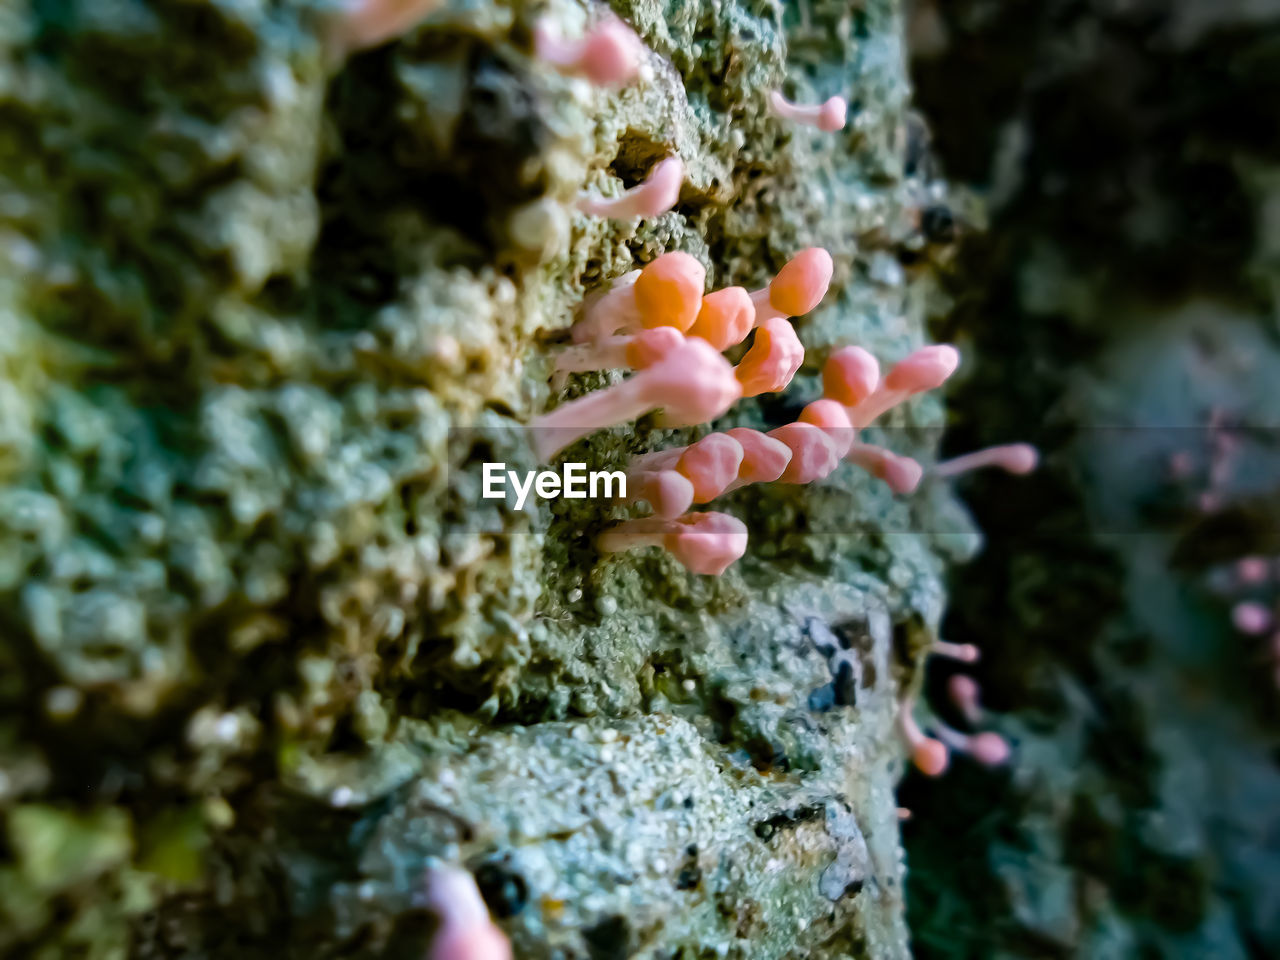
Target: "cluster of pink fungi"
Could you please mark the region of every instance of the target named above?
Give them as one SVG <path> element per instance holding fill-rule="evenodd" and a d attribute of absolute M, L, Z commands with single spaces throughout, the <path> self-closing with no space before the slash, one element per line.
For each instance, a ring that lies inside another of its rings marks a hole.
<path fill-rule="evenodd" d="M 898 724 L 912 763 L 927 776 L 939 776 L 945 772 L 952 752 L 965 754 L 984 766 L 999 766 L 1007 760 L 1010 754 L 1008 743 L 997 733 L 986 731 L 966 734 L 943 723 L 935 717 L 928 722 L 929 734 L 923 731 L 914 716 L 914 697 L 906 697 L 899 703 Z M 968 675 L 956 673 L 949 678 L 947 688 L 948 697 L 968 725 L 977 728 L 984 718 L 979 685 Z M 967 663 L 977 662 L 979 649 L 972 645 L 935 641 L 928 650 L 931 654 Z"/>
<path fill-rule="evenodd" d="M 535 452 L 545 461 L 584 436 L 660 410 L 660 426 L 685 426 L 706 423 L 724 414 L 738 399 L 785 390 L 804 361 L 805 351 L 789 319 L 812 311 L 827 294 L 834 266 L 828 251 L 808 247 L 791 259 L 767 286 L 755 291 L 733 286 L 704 294 L 706 269 L 694 258 L 680 251 L 664 254 L 585 301 L 572 335 L 575 342 L 557 357 L 557 373 L 623 368 L 635 371 L 628 379 L 561 405 L 531 422 Z M 708 434 L 688 445 L 637 456 L 628 467 L 628 501 L 649 503 L 651 515 L 619 523 L 602 534 L 597 544 L 606 554 L 646 546 L 663 546 L 692 572 L 718 575 L 745 552 L 746 526 L 726 513 L 688 511 L 743 486 L 758 483 L 806 484 L 825 479 L 844 460 L 870 473 L 899 495 L 914 491 L 924 471 L 916 461 L 859 439 L 859 433 L 906 399 L 940 386 L 956 369 L 960 356 L 949 344 L 918 348 L 882 375 L 878 360 L 860 346 L 846 346 L 831 352 L 822 368 L 823 395 L 803 408 L 797 420 L 766 432 L 743 427 Z M 999 466 L 1014 473 L 1034 468 L 1036 451 L 1024 444 L 995 447 L 934 466 L 936 474 L 949 477 L 982 466 Z M 735 367 L 721 352 L 749 338 L 752 343 Z"/>

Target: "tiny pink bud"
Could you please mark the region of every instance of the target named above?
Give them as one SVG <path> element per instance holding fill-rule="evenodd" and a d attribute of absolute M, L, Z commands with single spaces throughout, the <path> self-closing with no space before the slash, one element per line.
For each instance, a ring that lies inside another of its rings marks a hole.
<path fill-rule="evenodd" d="M 1239 632 L 1249 635 L 1260 635 L 1267 632 L 1271 627 L 1273 620 L 1271 610 L 1259 603 L 1248 601 L 1236 604 L 1232 611 L 1232 620 L 1235 627 Z"/>
<path fill-rule="evenodd" d="M 747 397 L 784 390 L 803 362 L 804 349 L 791 324 L 781 319 L 770 319 L 757 327 L 752 345 L 736 368 L 736 377 L 742 385 L 742 396 Z"/>
<path fill-rule="evenodd" d="M 680 158 L 672 156 L 660 161 L 653 169 L 645 181 L 615 198 L 599 198 L 585 197 L 578 202 L 579 209 L 590 215 L 615 219 L 653 218 L 666 212 L 674 207 L 678 199 L 684 175 L 684 167 Z"/>
<path fill-rule="evenodd" d="M 778 479 L 780 483 L 809 483 L 827 477 L 839 465 L 836 442 L 822 429 L 811 424 L 796 422 L 769 431 L 768 436 L 781 441 L 790 449 L 792 456 L 786 468 Z"/>
<path fill-rule="evenodd" d="M 564 74 L 573 74 L 583 76 L 595 85 L 613 87 L 624 85 L 637 75 L 644 52 L 643 45 L 632 29 L 615 17 L 611 16 L 592 28 L 578 41 L 566 40 L 555 33 L 548 21 L 539 22 L 534 29 L 535 50 L 538 58 Z"/>
<path fill-rule="evenodd" d="M 832 352 L 823 368 L 823 396 L 846 406 L 856 406 L 872 394 L 878 386 L 880 375 L 878 362 L 869 352 L 859 346 L 847 346 Z"/>
<path fill-rule="evenodd" d="M 844 128 L 847 117 L 847 103 L 842 97 L 833 96 L 819 106 L 801 106 L 787 100 L 777 91 L 770 91 L 769 100 L 773 112 L 778 116 L 811 126 L 826 132 L 834 132 Z"/>

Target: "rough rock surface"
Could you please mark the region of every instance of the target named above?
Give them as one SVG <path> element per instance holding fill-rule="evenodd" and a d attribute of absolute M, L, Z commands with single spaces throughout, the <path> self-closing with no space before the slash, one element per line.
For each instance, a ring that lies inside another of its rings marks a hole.
<path fill-rule="evenodd" d="M 479 498 L 479 462 L 533 465 L 520 425 L 550 402 L 548 362 L 585 293 L 665 250 L 684 249 L 704 262 L 710 283 L 759 286 L 801 247 L 822 244 L 835 256 L 835 283 L 821 307 L 796 323 L 809 357 L 787 396 L 739 405 L 725 423 L 782 424 L 817 393 L 815 373 L 831 346 L 855 341 L 892 360 L 921 342 L 935 240 L 919 227 L 941 185 L 927 183 L 909 97 L 897 2 L 618 3 L 652 50 L 649 77 L 615 95 L 551 73 L 531 58 L 531 23 L 544 9 L 570 34 L 599 8 L 454 0 L 400 40 L 340 62 L 331 40 L 337 4 L 243 0 L 3 0 L 0 6 L 0 695 L 0 951 L 29 957 L 421 956 L 432 932 L 420 890 L 431 857 L 465 863 L 522 957 L 900 957 L 906 952 L 894 782 L 900 763 L 891 727 L 897 694 L 942 613 L 941 569 L 971 547 L 972 533 L 944 490 L 902 502 L 847 466 L 818 487 L 740 490 L 726 507 L 751 527 L 750 553 L 719 580 L 694 577 L 655 551 L 602 560 L 590 542 L 619 509 L 564 501 L 518 513 Z M 674 149 L 689 167 L 678 208 L 639 226 L 587 219 L 571 208 L 582 188 L 614 194 Z M 804 101 L 842 92 L 853 104 L 847 130 L 828 136 L 769 117 L 764 96 L 776 86 Z M 595 435 L 577 451 L 601 467 L 696 434 L 639 425 Z M 898 451 L 929 454 L 942 408 L 928 397 L 891 419 Z M 589 374 L 567 387 L 579 393 L 608 379 Z"/>

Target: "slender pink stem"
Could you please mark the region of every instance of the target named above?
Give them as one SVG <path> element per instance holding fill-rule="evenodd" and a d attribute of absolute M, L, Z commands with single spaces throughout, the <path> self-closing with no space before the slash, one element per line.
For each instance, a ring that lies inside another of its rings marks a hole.
<path fill-rule="evenodd" d="M 614 198 L 583 197 L 578 203 L 579 209 L 590 215 L 615 219 L 653 218 L 670 210 L 678 200 L 684 174 L 684 166 L 680 158 L 672 156 L 658 163 L 644 182 Z"/>
<path fill-rule="evenodd" d="M 641 270 L 633 270 L 616 279 L 607 290 L 590 295 L 583 303 L 580 318 L 570 332 L 575 343 L 589 342 L 612 336 L 622 329 L 640 325 L 640 317 L 634 294 L 634 285 L 640 274 Z"/>
<path fill-rule="evenodd" d="M 844 127 L 847 119 L 847 102 L 839 96 L 833 96 L 820 105 L 808 106 L 799 105 L 787 100 L 777 91 L 770 91 L 769 98 L 770 105 L 775 114 L 790 120 L 812 126 L 827 132 L 838 131 Z"/>
<path fill-rule="evenodd" d="M 989 447 L 950 459 L 936 464 L 932 471 L 936 476 L 953 477 L 977 469 L 987 467 L 995 467 L 1014 474 L 1025 474 L 1034 470 L 1038 462 L 1038 454 L 1035 447 L 1024 443 L 1017 443 Z"/>

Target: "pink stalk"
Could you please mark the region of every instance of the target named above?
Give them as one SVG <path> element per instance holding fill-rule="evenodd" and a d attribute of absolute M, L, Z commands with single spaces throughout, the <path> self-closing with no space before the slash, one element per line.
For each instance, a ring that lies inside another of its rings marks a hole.
<path fill-rule="evenodd" d="M 851 409 L 850 417 L 855 427 L 862 430 L 881 415 L 912 396 L 938 387 L 955 371 L 959 361 L 959 353 L 949 345 L 932 345 L 917 350 L 894 366 L 871 395 Z"/>
<path fill-rule="evenodd" d="M 856 434 L 850 422 L 844 406 L 834 400 L 823 398 L 810 403 L 800 412 L 799 421 L 812 424 L 822 429 L 835 441 L 837 457 L 842 458 L 847 454 L 855 442 Z"/>
<path fill-rule="evenodd" d="M 686 476 L 674 470 L 661 470 L 653 473 L 644 473 L 627 477 L 628 502 L 643 500 L 649 503 L 655 516 L 665 519 L 673 519 L 685 513 L 694 501 L 694 485 Z"/>
<path fill-rule="evenodd" d="M 980 659 L 980 651 L 974 644 L 958 644 L 940 640 L 934 640 L 929 647 L 929 654 L 972 664 Z"/>
<path fill-rule="evenodd" d="M 614 87 L 625 85 L 638 74 L 645 47 L 633 30 L 616 17 L 610 16 L 593 27 L 579 40 L 568 40 L 556 34 L 548 21 L 539 22 L 534 29 L 534 44 L 537 57 L 563 74 L 583 76 L 597 86 Z"/>
<path fill-rule="evenodd" d="M 349 0 L 344 7 L 340 20 L 335 24 L 334 31 L 337 44 L 348 53 L 374 47 L 406 33 L 441 4 L 441 0 Z"/>
<path fill-rule="evenodd" d="M 427 905 L 439 919 L 439 926 L 431 942 L 427 960 L 511 960 L 512 954 L 508 939 L 493 922 L 472 876 L 468 871 L 453 866 L 441 866 L 428 872 Z"/>
<path fill-rule="evenodd" d="M 594 342 L 576 344 L 566 348 L 556 358 L 556 373 L 566 373 L 625 368 L 642 369 L 658 361 L 683 342 L 684 336 L 674 327 L 653 327 L 634 334 L 606 337 Z"/>
<path fill-rule="evenodd" d="M 718 576 L 745 553 L 748 538 L 746 526 L 734 517 L 716 512 L 688 514 L 672 520 L 646 518 L 624 521 L 604 531 L 597 539 L 598 550 L 607 554 L 648 546 L 662 546 L 692 573 Z"/>
<path fill-rule="evenodd" d="M 934 466 L 932 471 L 936 476 L 953 477 L 982 467 L 995 467 L 1013 474 L 1026 474 L 1034 470 L 1038 463 L 1038 452 L 1034 446 L 1024 443 L 1016 443 L 989 447 L 941 462 Z"/>
<path fill-rule="evenodd" d="M 1232 610 L 1232 620 L 1235 627 L 1238 631 L 1247 635 L 1262 635 L 1270 630 L 1274 619 L 1270 610 L 1265 606 L 1257 602 L 1248 601 L 1237 603 Z"/>
<path fill-rule="evenodd" d="M 796 422 L 772 430 L 766 435 L 782 442 L 790 449 L 792 457 L 777 481 L 785 483 L 809 483 L 827 477 L 839 465 L 836 442 L 821 428 L 808 423 Z"/>
<path fill-rule="evenodd" d="M 742 387 L 743 397 L 752 397 L 763 393 L 778 392 L 785 389 L 803 362 L 804 348 L 790 323 L 783 319 L 769 319 L 757 327 L 752 345 L 737 366 L 735 374 Z"/>
<path fill-rule="evenodd" d="M 571 443 L 595 431 L 634 420 L 660 407 L 669 415 L 695 423 L 706 422 L 722 414 L 742 393 L 729 362 L 704 341 L 690 337 L 661 359 L 618 385 L 584 395 L 532 420 L 534 450 L 541 460 L 548 460 Z"/>
<path fill-rule="evenodd" d="M 756 313 L 756 325 L 770 319 L 781 319 L 803 315 L 814 309 L 826 294 L 832 278 L 834 266 L 830 254 L 823 248 L 814 247 L 803 250 L 790 260 L 767 286 L 750 294 Z"/>
<path fill-rule="evenodd" d="M 928 776 L 935 777 L 945 772 L 948 764 L 948 753 L 946 745 L 940 741 L 926 736 L 921 730 L 913 717 L 914 699 L 909 697 L 901 701 L 898 712 L 899 729 L 909 749 L 912 762 L 921 772 Z"/>
<path fill-rule="evenodd" d="M 947 689 L 949 698 L 970 725 L 977 726 L 982 722 L 983 714 L 980 699 L 980 688 L 976 681 L 964 674 L 954 674 L 948 680 Z"/>
<path fill-rule="evenodd" d="M 866 400 L 878 388 L 880 377 L 879 364 L 869 352 L 859 346 L 846 346 L 833 352 L 823 366 L 823 396 L 848 407 L 854 407 Z"/>
<path fill-rule="evenodd" d="M 968 754 L 977 762 L 985 766 L 998 766 L 1007 761 L 1010 755 L 1009 745 L 1002 737 L 993 732 L 982 732 L 970 735 L 965 734 L 937 721 L 933 726 L 933 731 L 944 744 L 954 751 Z"/>
<path fill-rule="evenodd" d="M 847 117 L 847 103 L 842 97 L 832 96 L 821 105 L 813 106 L 802 106 L 787 100 L 777 91 L 769 91 L 769 101 L 773 112 L 780 117 L 811 126 L 826 132 L 835 132 L 844 128 Z"/>
<path fill-rule="evenodd" d="M 684 166 L 679 157 L 673 156 L 661 161 L 654 167 L 645 181 L 615 198 L 584 197 L 578 201 L 578 209 L 589 215 L 619 220 L 656 217 L 672 209 L 678 200 L 684 176 Z"/>
<path fill-rule="evenodd" d="M 884 448 L 858 441 L 853 443 L 845 457 L 848 462 L 852 463 L 885 483 L 895 495 L 905 495 L 915 491 L 923 474 L 923 469 L 914 459 L 898 455 Z"/>

